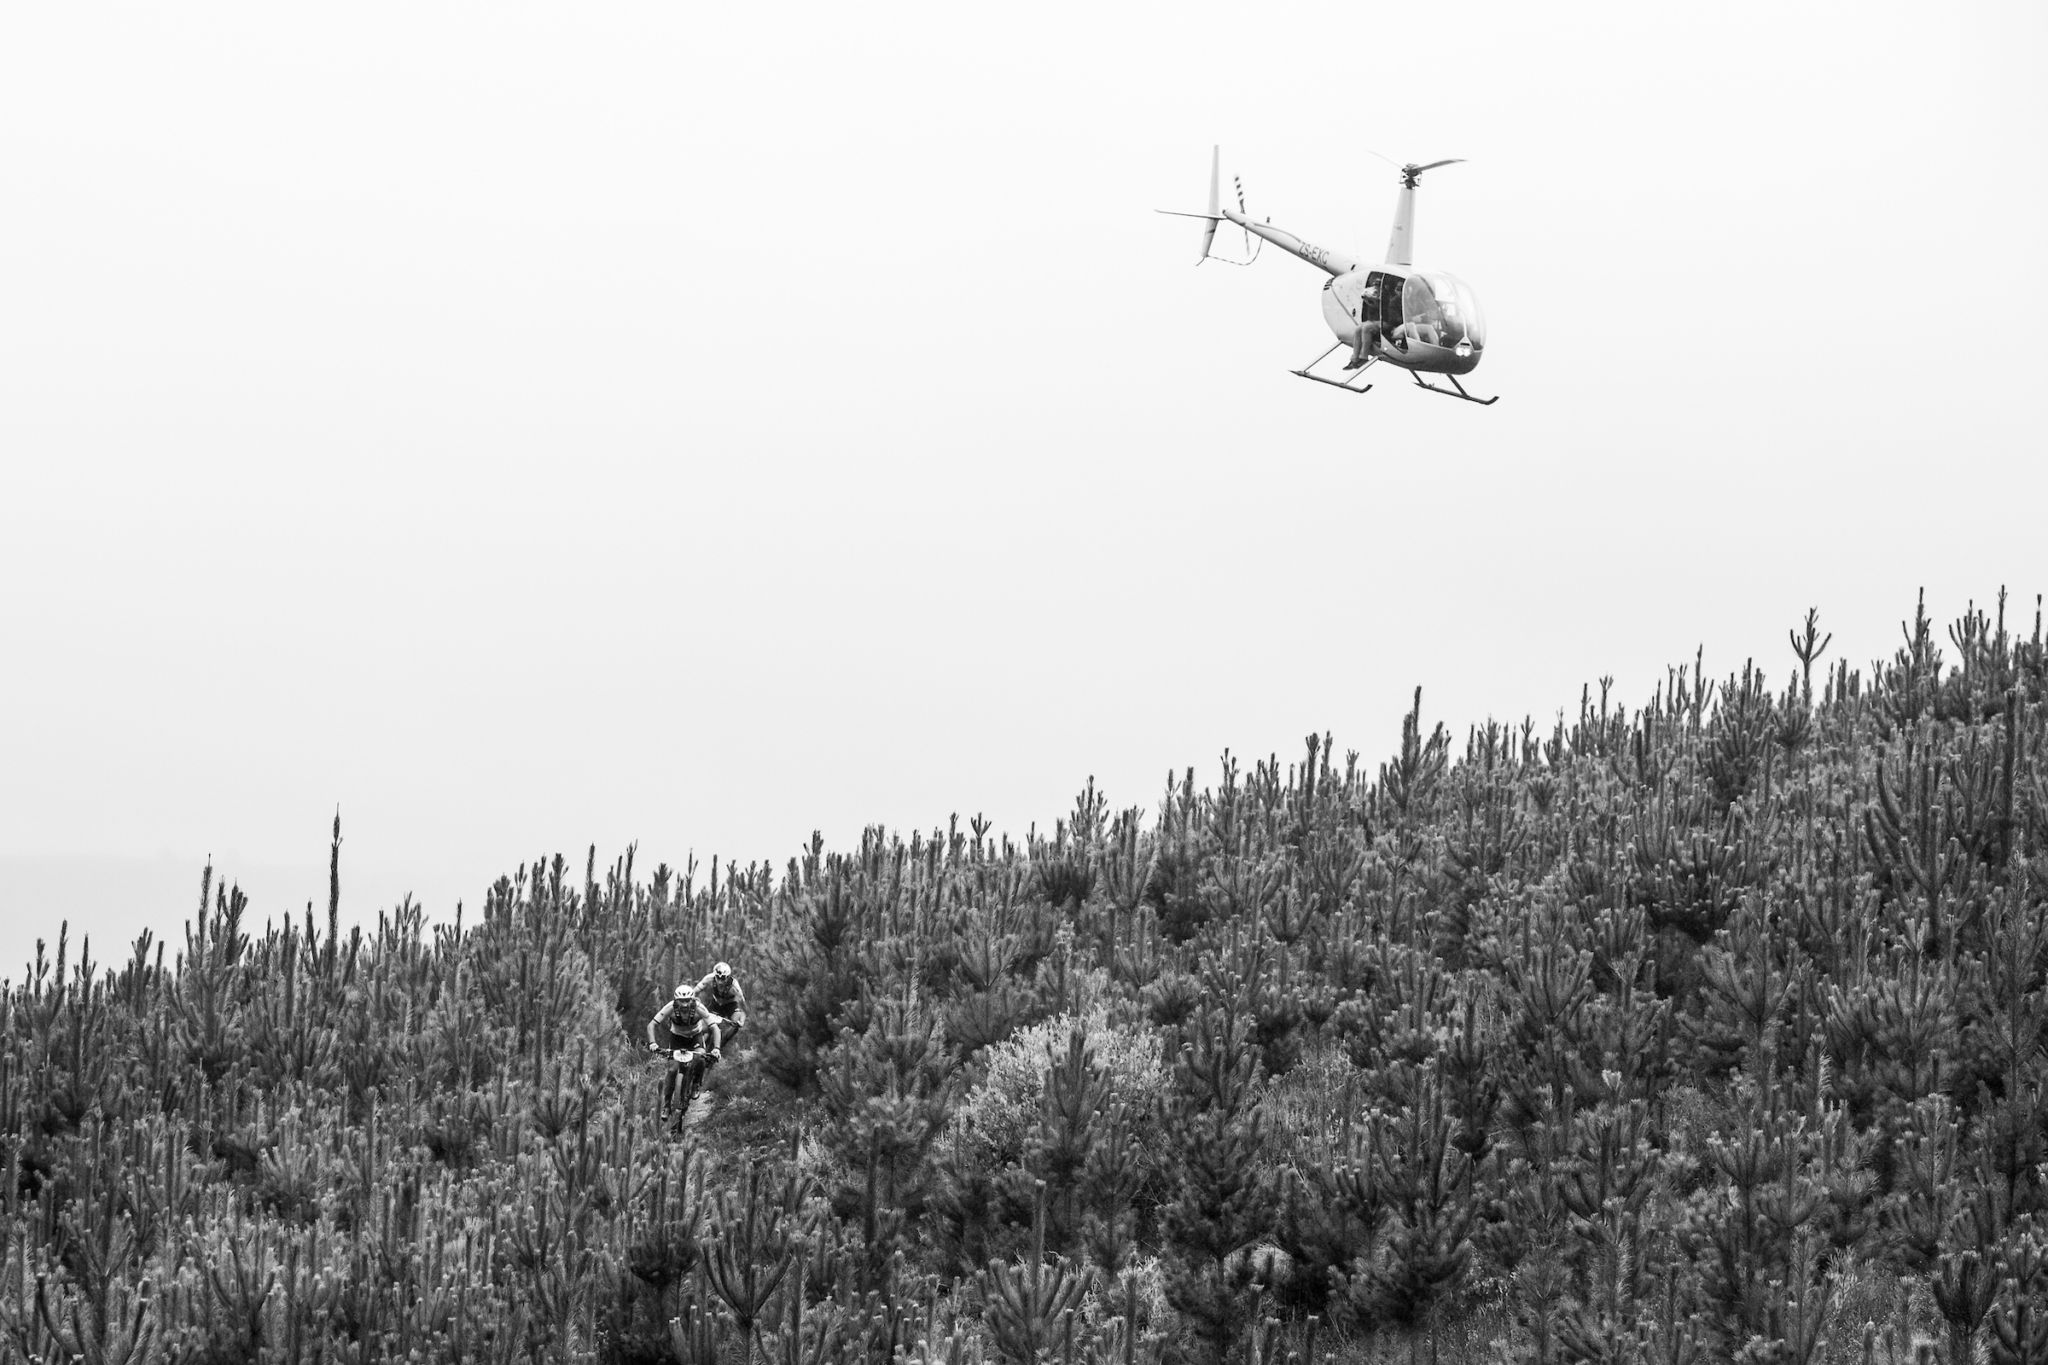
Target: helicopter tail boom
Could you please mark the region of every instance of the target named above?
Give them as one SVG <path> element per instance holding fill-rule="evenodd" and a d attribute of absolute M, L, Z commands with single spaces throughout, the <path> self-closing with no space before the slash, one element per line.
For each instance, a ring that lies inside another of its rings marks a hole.
<path fill-rule="evenodd" d="M 1212 167 L 1207 211 L 1203 213 L 1160 209 L 1160 213 L 1204 220 L 1201 256 L 1197 264 L 1210 258 L 1217 224 L 1226 220 L 1245 230 L 1247 249 L 1253 236 L 1263 239 L 1335 276 L 1353 270 L 1357 263 L 1347 256 L 1314 245 L 1283 229 L 1273 227 L 1270 222 L 1253 222 L 1245 210 L 1241 182 L 1236 186 L 1238 205 L 1235 210 L 1222 201 L 1220 191 L 1220 147 L 1212 147 Z M 1232 264 L 1249 264 L 1218 257 Z"/>

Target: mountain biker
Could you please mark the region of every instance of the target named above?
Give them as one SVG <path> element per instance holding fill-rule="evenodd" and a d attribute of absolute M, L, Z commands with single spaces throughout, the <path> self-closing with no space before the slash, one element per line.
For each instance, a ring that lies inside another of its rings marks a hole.
<path fill-rule="evenodd" d="M 651 1051 L 703 1055 L 709 1064 L 721 1056 L 721 1026 L 726 1021 L 705 1007 L 695 986 L 685 983 L 676 986 L 672 999 L 663 1005 L 648 1024 L 648 1044 Z M 684 1065 L 692 1064 L 692 1060 L 679 1062 L 665 1075 L 662 1093 L 662 1117 L 666 1120 Z"/>
<path fill-rule="evenodd" d="M 721 961 L 695 985 L 697 994 L 709 1009 L 724 1021 L 721 1031 L 721 1044 L 729 1046 L 735 1042 L 746 1022 L 746 1000 L 729 963 Z"/>

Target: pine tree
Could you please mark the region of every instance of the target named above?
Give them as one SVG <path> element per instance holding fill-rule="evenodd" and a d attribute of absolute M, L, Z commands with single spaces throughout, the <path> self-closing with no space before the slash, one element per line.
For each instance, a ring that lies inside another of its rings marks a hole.
<path fill-rule="evenodd" d="M 819 1140 L 838 1155 L 848 1176 L 830 1195 L 835 1212 L 860 1224 L 870 1274 L 875 1274 L 902 1243 L 906 1228 L 919 1220 L 932 1191 L 928 1154 L 955 1095 L 955 1060 L 947 1049 L 939 1018 L 915 1000 L 872 1001 L 869 1026 L 859 1037 L 846 1029 L 818 1072 L 818 1089 L 824 1117 Z"/>
<path fill-rule="evenodd" d="M 1245 1021 L 1226 1005 L 1204 1007 L 1183 1030 L 1183 1042 L 1173 1068 L 1173 1093 L 1162 1103 L 1162 1129 L 1172 1144 L 1178 1187 L 1161 1209 L 1161 1228 L 1167 1243 L 1166 1291 L 1169 1302 L 1189 1321 L 1202 1361 L 1221 1362 L 1233 1351 L 1247 1323 L 1254 1271 L 1245 1251 L 1271 1230 L 1271 1179 L 1258 1159 L 1265 1146 L 1264 1125 L 1256 1104 L 1257 1061 L 1248 1044 Z"/>
<path fill-rule="evenodd" d="M 799 1187 L 793 1175 L 786 1179 L 778 1200 L 764 1192 L 765 1173 L 757 1166 L 748 1171 L 742 1195 L 720 1194 L 714 1219 L 706 1265 L 710 1285 L 726 1305 L 751 1360 L 759 1340 L 759 1332 L 799 1255 L 795 1241 L 803 1231 L 796 1227 Z"/>
<path fill-rule="evenodd" d="M 2015 1225 L 2011 1239 L 2001 1259 L 2000 1293 L 1996 1309 L 1988 1319 L 1992 1328 L 1991 1357 L 1994 1365 L 2048 1365 L 2048 1239 L 2038 1218 L 2031 1216 Z"/>
<path fill-rule="evenodd" d="M 1013 1365 L 1036 1365 L 1061 1336 L 1072 1332 L 1074 1315 L 1091 1284 L 1091 1274 L 1067 1261 L 1047 1262 L 1045 1245 L 1047 1202 L 1046 1183 L 1037 1180 L 1030 1253 L 1021 1265 L 1011 1266 L 995 1260 L 977 1277 L 983 1304 L 983 1318 L 1002 1357 Z"/>
<path fill-rule="evenodd" d="M 1392 1115 L 1376 1116 L 1371 1147 L 1373 1182 L 1387 1219 L 1369 1276 L 1378 1316 L 1396 1326 L 1409 1327 L 1423 1322 L 1434 1307 L 1453 1292 L 1472 1255 L 1470 1235 L 1477 1212 L 1471 1162 L 1455 1144 L 1456 1126 L 1445 1105 L 1441 1085 L 1433 1064 L 1420 1069 L 1414 1100 Z"/>

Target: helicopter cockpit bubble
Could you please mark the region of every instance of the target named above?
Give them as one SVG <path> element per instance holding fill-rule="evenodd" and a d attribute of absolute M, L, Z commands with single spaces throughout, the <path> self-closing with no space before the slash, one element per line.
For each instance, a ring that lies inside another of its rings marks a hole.
<path fill-rule="evenodd" d="M 1429 271 L 1410 274 L 1402 287 L 1403 330 L 1411 341 L 1451 350 L 1461 359 L 1474 356 L 1484 349 L 1484 320 L 1475 295 L 1469 286 L 1446 272 Z"/>

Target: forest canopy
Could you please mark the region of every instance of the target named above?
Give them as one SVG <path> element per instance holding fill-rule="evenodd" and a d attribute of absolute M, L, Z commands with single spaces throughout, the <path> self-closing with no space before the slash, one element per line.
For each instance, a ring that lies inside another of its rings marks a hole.
<path fill-rule="evenodd" d="M 2007 626 L 2004 599 L 1940 629 L 1917 609 L 1892 657 L 1852 670 L 1808 614 L 1777 685 L 1754 663 L 1711 679 L 1695 658 L 1631 709 L 1603 682 L 1551 723 L 1484 724 L 1457 742 L 1416 704 L 1384 762 L 1309 735 L 1300 754 L 1175 773 L 1156 803 L 1116 808 L 1092 783 L 1050 828 L 1005 838 L 979 818 L 828 851 L 816 836 L 784 866 L 654 868 L 542 858 L 491 886 L 479 913 L 433 924 L 410 902 L 344 931 L 337 878 L 325 912 L 255 928 L 240 890 L 206 879 L 176 951 L 146 934 L 113 964 L 57 941 L 0 1000 L 0 1350 L 23 1359 L 103 1361 L 1046 1361 L 1519 1360 L 1554 1362 L 2048 1361 L 2048 672 L 2038 605 L 2030 632 Z M 753 1012 L 678 1140 L 660 1130 L 645 1025 L 670 988 L 730 960 Z"/>

